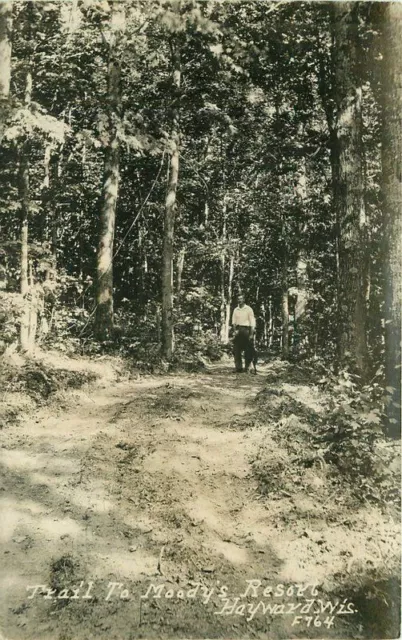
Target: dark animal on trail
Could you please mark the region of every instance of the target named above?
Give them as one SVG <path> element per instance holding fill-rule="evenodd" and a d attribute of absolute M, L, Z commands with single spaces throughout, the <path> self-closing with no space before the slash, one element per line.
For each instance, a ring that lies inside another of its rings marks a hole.
<path fill-rule="evenodd" d="M 254 374 L 257 374 L 257 367 L 258 357 L 258 353 L 256 349 L 254 342 L 252 345 L 252 349 L 253 353 L 252 362 L 253 370 Z"/>

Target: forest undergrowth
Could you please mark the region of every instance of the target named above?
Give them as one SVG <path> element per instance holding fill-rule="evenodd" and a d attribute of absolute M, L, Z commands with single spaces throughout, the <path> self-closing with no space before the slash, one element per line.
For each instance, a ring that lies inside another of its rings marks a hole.
<path fill-rule="evenodd" d="M 329 589 L 338 589 L 344 582 L 356 595 L 371 582 L 373 599 L 376 594 L 387 608 L 385 593 L 373 585 L 386 585 L 394 580 L 399 568 L 400 472 L 401 456 L 400 443 L 385 437 L 381 428 L 381 407 L 378 381 L 361 389 L 346 371 L 336 375 L 325 368 L 323 361 L 290 364 L 274 358 L 271 363 L 264 385 L 253 401 L 253 413 L 233 421 L 234 429 L 252 428 L 264 433 L 257 454 L 251 462 L 259 492 L 270 500 L 279 501 L 288 499 L 296 505 L 302 505 L 307 495 L 311 510 L 304 514 L 296 508 L 297 517 L 306 527 L 302 534 L 305 544 L 318 545 L 320 552 L 331 552 L 336 548 L 342 561 L 336 569 L 329 560 L 333 581 L 326 581 Z M 364 544 L 360 549 L 353 537 L 332 540 L 328 529 L 324 534 L 322 526 L 323 520 L 331 527 L 343 525 L 352 529 L 359 522 L 358 527 L 368 527 L 372 533 L 370 551 Z M 396 525 L 384 535 L 382 516 Z M 397 594 L 400 590 L 396 579 L 393 589 Z M 368 517 L 367 521 L 360 520 L 362 511 Z M 393 613 L 398 611 L 398 603 Z"/>

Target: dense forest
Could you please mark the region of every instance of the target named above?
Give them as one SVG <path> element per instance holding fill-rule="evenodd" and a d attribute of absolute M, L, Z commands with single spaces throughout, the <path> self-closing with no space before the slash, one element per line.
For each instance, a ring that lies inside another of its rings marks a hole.
<path fill-rule="evenodd" d="M 20 640 L 266 638 L 397 638 L 401 630 L 400 606 L 402 74 L 402 2 L 312 2 L 277 0 L 0 0 L 0 540 L 2 544 L 0 636 Z M 252 308 L 257 323 L 232 322 L 239 298 Z M 237 335 L 254 339 L 243 343 L 257 369 L 239 366 Z"/>
<path fill-rule="evenodd" d="M 104 0 L 38 1 L 2 0 L 0 7 L 1 258 L 1 350 L 18 345 L 23 352 L 31 352 L 36 344 L 82 353 L 121 350 L 138 362 L 174 361 L 193 351 L 219 355 L 229 343 L 231 311 L 240 290 L 255 310 L 259 347 L 288 359 L 315 358 L 336 374 L 343 370 L 357 386 L 373 384 L 384 390 L 385 426 L 389 434 L 399 437 L 400 418 L 401 90 L 401 4 L 360 2 L 324 3 L 251 2 Z"/>

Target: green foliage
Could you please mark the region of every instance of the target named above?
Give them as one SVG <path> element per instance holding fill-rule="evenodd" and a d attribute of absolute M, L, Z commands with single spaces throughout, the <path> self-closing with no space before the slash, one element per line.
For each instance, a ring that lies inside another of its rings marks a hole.
<path fill-rule="evenodd" d="M 363 386 L 345 370 L 323 381 L 331 395 L 323 425 L 322 440 L 325 444 L 325 456 L 327 460 L 337 465 L 343 474 L 350 477 L 355 486 L 356 492 L 369 499 L 379 502 L 399 504 L 400 494 L 395 479 L 395 473 L 390 467 L 398 452 L 384 437 L 383 426 L 385 415 L 383 411 L 383 391 L 379 378 L 382 373 L 380 369 L 370 384 Z"/>
<path fill-rule="evenodd" d="M 124 2 L 124 15 L 114 53 L 122 78 L 121 110 L 113 115 L 120 145 L 120 180 L 113 266 L 116 325 L 124 328 L 117 342 L 130 352 L 131 328 L 145 321 L 150 330 L 137 338 L 152 346 L 158 344 L 155 311 L 161 295 L 160 280 L 164 206 L 172 108 L 179 108 L 181 147 L 175 235 L 175 258 L 185 249 L 180 295 L 176 296 L 177 349 L 184 338 L 193 340 L 195 325 L 216 338 L 220 333 L 222 293 L 228 296 L 230 260 L 233 264 L 232 297 L 242 287 L 258 318 L 257 338 L 274 349 L 280 344 L 284 261 L 292 327 L 291 357 L 302 360 L 316 355 L 335 363 L 338 326 L 337 283 L 337 234 L 331 168 L 334 110 L 329 7 L 265 2 L 136 2 Z M 14 243 L 14 249 L 6 248 L 7 294 L 16 294 L 19 287 L 19 216 L 21 200 L 17 175 L 20 152 L 24 150 L 30 165 L 29 210 L 29 248 L 35 279 L 42 283 L 33 247 L 51 248 L 56 265 L 54 301 L 46 302 L 50 330 L 43 339 L 44 344 L 72 350 L 79 349 L 84 335 L 89 347 L 93 308 L 98 227 L 105 147 L 109 144 L 107 91 L 111 3 L 107 2 L 62 2 L 14 3 L 12 97 L 6 123 L 6 134 L 0 149 L 2 194 L 0 232 Z M 374 57 L 380 54 L 378 35 L 362 6 L 359 33 L 367 60 L 362 68 L 363 138 L 366 159 L 367 255 L 370 261 L 367 336 L 372 371 L 383 362 L 383 288 L 380 197 L 380 78 L 374 72 Z M 169 87 L 172 42 L 180 45 L 182 80 L 180 95 L 172 96 Z M 299 285 L 297 265 L 303 251 L 306 264 L 306 304 L 302 319 L 294 320 Z M 25 104 L 27 72 L 33 76 L 30 103 Z M 8 325 L 15 337 L 17 324 L 11 313 Z M 90 343 L 93 350 L 107 348 Z"/>
<path fill-rule="evenodd" d="M 18 293 L 0 292 L 0 355 L 2 355 L 8 346 L 18 341 L 18 330 L 20 319 L 24 304 L 22 296 Z"/>
<path fill-rule="evenodd" d="M 335 373 L 320 359 L 315 358 L 308 364 L 283 364 L 280 371 L 273 370 L 272 375 L 267 381 L 268 385 L 257 398 L 258 418 L 263 424 L 278 426 L 271 434 L 279 446 L 287 451 L 286 460 L 275 450 L 271 458 L 258 461 L 255 471 L 266 489 L 280 482 L 277 488 L 281 488 L 281 473 L 285 469 L 284 478 L 292 482 L 297 479 L 296 484 L 302 481 L 305 468 L 312 467 L 325 472 L 332 480 L 334 493 L 338 491 L 352 497 L 354 501 L 369 501 L 386 510 L 400 508 L 400 485 L 398 471 L 400 464 L 400 451 L 398 445 L 384 435 L 383 426 L 384 417 L 382 376 L 384 372 L 380 368 L 369 384 L 362 386 L 357 379 L 345 370 Z M 293 384 L 295 389 L 311 385 L 320 396 L 320 411 L 306 402 L 296 402 L 288 391 L 272 389 L 273 384 L 280 387 L 284 381 L 288 387 Z"/>
<path fill-rule="evenodd" d="M 180 367 L 193 362 L 195 367 L 204 367 L 203 358 L 213 362 L 220 360 L 224 352 L 224 348 L 216 335 L 211 331 L 200 331 L 192 336 L 178 334 L 176 340 L 176 347 L 173 361 L 173 365 Z"/>
<path fill-rule="evenodd" d="M 17 142 L 22 138 L 37 136 L 39 139 L 46 140 L 61 144 L 64 142 L 66 132 L 69 128 L 65 123 L 43 112 L 40 106 L 35 104 L 34 107 L 17 109 L 9 121 L 9 125 L 4 134 L 5 141 L 12 141 Z"/>

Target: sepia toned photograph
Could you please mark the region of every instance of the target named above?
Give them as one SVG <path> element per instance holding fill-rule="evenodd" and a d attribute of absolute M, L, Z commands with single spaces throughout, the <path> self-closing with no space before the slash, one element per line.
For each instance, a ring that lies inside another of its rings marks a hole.
<path fill-rule="evenodd" d="M 263 0 L 0 0 L 0 640 L 395 640 L 401 637 L 401 509 L 402 2 Z"/>

